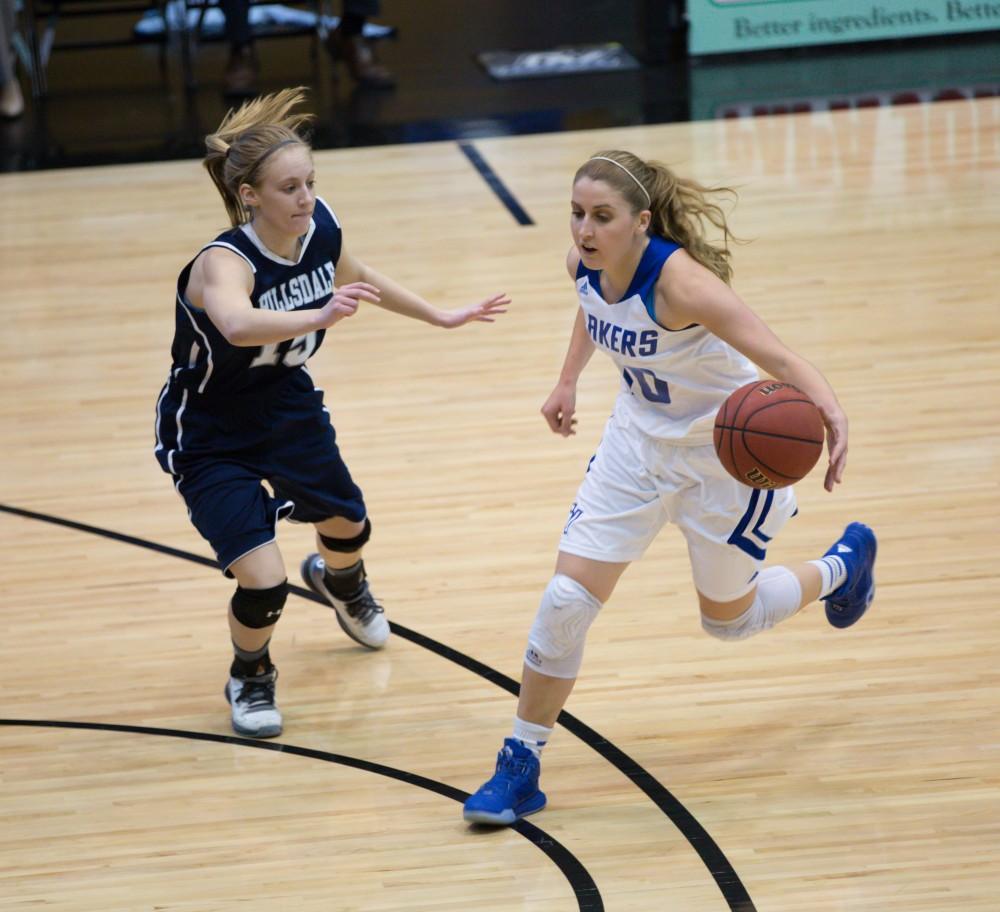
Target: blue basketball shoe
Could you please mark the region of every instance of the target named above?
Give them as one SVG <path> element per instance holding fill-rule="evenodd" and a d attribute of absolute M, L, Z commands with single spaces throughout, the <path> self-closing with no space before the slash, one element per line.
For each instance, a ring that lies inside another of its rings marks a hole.
<path fill-rule="evenodd" d="M 839 628 L 846 628 L 857 622 L 864 614 L 874 598 L 875 584 L 873 572 L 877 549 L 875 533 L 867 526 L 858 522 L 852 522 L 846 528 L 840 539 L 831 546 L 824 556 L 837 556 L 843 560 L 847 571 L 847 578 L 844 583 L 825 598 L 827 620 L 832 625 Z"/>
<path fill-rule="evenodd" d="M 464 820 L 473 823 L 500 825 L 509 825 L 522 817 L 542 810 L 546 804 L 546 796 L 538 788 L 540 765 L 539 759 L 518 740 L 508 737 L 498 755 L 494 776 L 478 789 L 464 804 Z"/>

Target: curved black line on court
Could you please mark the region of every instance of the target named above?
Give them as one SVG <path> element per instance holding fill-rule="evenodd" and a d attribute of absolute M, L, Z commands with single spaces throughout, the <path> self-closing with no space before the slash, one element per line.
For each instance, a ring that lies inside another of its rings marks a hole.
<path fill-rule="evenodd" d="M 219 734 L 133 725 L 71 721 L 0 719 L 0 725 L 46 728 L 60 728 L 130 733 L 227 744 L 300 756 L 345 766 L 413 785 L 463 803 L 469 794 L 446 784 L 399 769 L 352 757 L 280 742 L 256 740 Z M 580 912 L 604 912 L 603 901 L 596 885 L 586 868 L 567 848 L 536 826 L 522 820 L 511 827 L 548 856 L 555 864 L 567 880 L 576 896 Z"/>
<path fill-rule="evenodd" d="M 756 912 L 756 907 L 734 869 L 722 851 L 705 829 L 672 793 L 634 760 L 594 730 L 567 712 L 561 711 L 557 721 L 621 772 L 653 802 L 672 822 L 700 857 L 722 893 L 732 912 Z M 508 676 L 452 648 L 390 620 L 391 632 L 470 671 L 516 696 L 519 692 L 519 684 Z M 48 515 L 0 504 L 0 511 L 108 538 L 218 569 L 217 561 L 135 537 Z M 289 591 L 325 606 L 326 602 L 309 590 L 291 584 Z"/>

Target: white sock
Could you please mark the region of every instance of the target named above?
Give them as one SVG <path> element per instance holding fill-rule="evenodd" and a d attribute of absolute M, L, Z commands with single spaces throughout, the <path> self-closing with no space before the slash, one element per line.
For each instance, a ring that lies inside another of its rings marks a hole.
<path fill-rule="evenodd" d="M 772 627 L 795 614 L 801 606 L 802 594 L 801 585 L 793 572 L 784 566 L 774 566 L 764 570 L 759 574 L 756 596 L 752 604 L 742 615 L 727 621 L 712 619 L 702 614 L 702 627 L 715 638 L 726 640 L 743 640 Z"/>
<path fill-rule="evenodd" d="M 818 568 L 821 574 L 822 579 L 819 599 L 823 599 L 843 584 L 847 578 L 846 566 L 842 558 L 835 555 L 828 555 L 819 560 L 809 561 L 808 563 Z"/>
<path fill-rule="evenodd" d="M 522 742 L 536 757 L 540 757 L 543 749 L 553 732 L 553 728 L 525 721 L 515 716 L 512 738 Z"/>

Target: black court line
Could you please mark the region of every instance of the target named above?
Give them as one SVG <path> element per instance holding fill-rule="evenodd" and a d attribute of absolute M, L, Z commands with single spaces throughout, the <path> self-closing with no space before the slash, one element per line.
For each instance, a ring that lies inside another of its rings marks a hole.
<path fill-rule="evenodd" d="M 130 733 L 227 744 L 306 757 L 356 769 L 416 786 L 461 803 L 465 801 L 469 794 L 446 784 L 406 771 L 356 758 L 279 742 L 257 740 L 202 732 L 120 724 L 67 721 L 0 719 L 0 725 L 46 728 L 60 728 Z M 511 827 L 549 857 L 567 879 L 577 899 L 580 912 L 603 912 L 604 904 L 596 885 L 586 868 L 567 848 L 535 825 L 522 820 Z"/>
<path fill-rule="evenodd" d="M 756 912 L 756 907 L 736 872 L 718 845 L 696 819 L 672 793 L 638 763 L 594 730 L 563 710 L 557 721 L 621 772 L 654 803 L 686 839 L 702 860 L 724 897 L 731 912 Z M 450 647 L 390 620 L 390 627 L 393 633 L 456 664 L 515 695 L 519 694 L 519 683 L 508 676 Z M 135 537 L 48 515 L 0 504 L 0 511 L 97 535 L 212 567 L 218 570 L 217 561 Z M 310 590 L 290 584 L 290 592 L 325 606 L 326 602 Z"/>
<path fill-rule="evenodd" d="M 756 912 L 755 906 L 736 872 L 718 845 L 697 820 L 672 793 L 638 763 L 607 739 L 575 717 L 563 710 L 556 721 L 620 771 L 666 815 L 697 853 L 717 884 L 732 912 Z M 480 662 L 426 636 L 390 622 L 394 633 L 478 675 L 517 696 L 520 684 L 508 676 Z M 301 594 L 321 604 L 327 604 L 310 590 L 301 590 Z"/>
<path fill-rule="evenodd" d="M 469 142 L 458 142 L 459 147 L 473 166 L 519 224 L 523 226 L 533 225 L 534 222 L 515 197 L 473 144 Z"/>

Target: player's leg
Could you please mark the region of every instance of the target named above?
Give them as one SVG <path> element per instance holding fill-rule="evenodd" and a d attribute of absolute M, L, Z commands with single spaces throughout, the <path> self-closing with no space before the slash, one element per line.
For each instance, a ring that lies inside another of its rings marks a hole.
<path fill-rule="evenodd" d="M 564 552 L 559 552 L 555 574 L 546 591 L 545 612 L 540 610 L 530 631 L 518 704 L 516 721 L 551 730 L 576 681 L 576 672 L 582 662 L 583 637 L 600 608 L 611 596 L 618 581 L 628 566 L 627 562 L 613 563 L 593 560 Z"/>
<path fill-rule="evenodd" d="M 699 605 L 705 630 L 720 639 L 745 639 L 786 619 L 816 601 L 825 600 L 828 620 L 835 627 L 847 627 L 859 620 L 872 602 L 875 587 L 873 570 L 877 544 L 873 531 L 859 523 L 852 523 L 822 558 L 801 564 L 785 566 L 775 565 L 762 569 L 756 579 L 756 584 L 748 593 L 734 600 L 720 601 L 711 599 L 699 590 Z"/>
<path fill-rule="evenodd" d="M 505 826 L 544 808 L 547 799 L 539 787 L 541 753 L 551 735 L 558 716 L 571 693 L 581 667 L 587 631 L 628 564 L 600 562 L 560 552 L 555 573 L 544 591 L 536 617 L 529 633 L 517 711 L 510 736 L 505 739 L 497 758 L 494 774 L 464 804 L 464 819 L 470 822 Z"/>
<path fill-rule="evenodd" d="M 719 639 L 726 640 L 746 639 L 791 617 L 819 596 L 819 570 L 807 564 L 796 567 L 773 566 L 762 570 L 749 591 L 733 599 L 711 599 L 699 590 L 698 594 L 702 625 L 706 632 Z"/>
<path fill-rule="evenodd" d="M 284 563 L 277 545 L 272 541 L 238 559 L 228 568 L 239 584 L 230 601 L 228 617 L 234 655 L 225 694 L 231 706 L 232 724 L 235 731 L 242 735 L 261 738 L 278 736 L 282 730 L 282 719 L 276 704 L 275 689 L 277 670 L 271 659 L 269 646 L 274 628 L 283 610 L 288 589 Z"/>
<path fill-rule="evenodd" d="M 323 403 L 322 393 L 314 388 L 309 374 L 302 372 L 289 380 L 281 418 L 281 430 L 273 433 L 274 442 L 268 455 L 268 476 L 278 497 L 286 498 L 294 504 L 293 521 L 313 523 L 317 534 L 317 551 L 306 556 L 301 565 L 301 574 L 305 583 L 335 610 L 338 623 L 349 636 L 369 648 L 376 649 L 385 645 L 391 631 L 383 609 L 371 593 L 361 551 L 371 536 L 371 526 L 361 490 L 354 481 L 337 445 L 335 431 Z"/>
<path fill-rule="evenodd" d="M 788 566 L 765 566 L 766 548 L 797 509 L 792 488 L 764 492 L 750 489 L 719 473 L 716 478 L 708 477 L 700 489 L 681 500 L 676 519 L 687 540 L 704 629 L 718 639 L 733 640 L 746 639 L 789 618 L 818 599 L 826 599 L 830 616 L 830 599 L 840 599 L 846 604 L 843 627 L 859 619 L 875 593 L 872 571 L 876 549 L 874 536 L 868 528 L 855 522 L 821 559 Z M 684 453 L 684 458 L 696 473 L 716 471 L 713 460 L 704 453 Z"/>
<path fill-rule="evenodd" d="M 263 487 L 259 476 L 242 463 L 178 459 L 181 470 L 176 478 L 177 489 L 184 499 L 193 524 L 212 547 L 226 576 L 235 577 L 238 584 L 227 607 L 234 655 L 224 693 L 230 704 L 233 729 L 247 737 L 272 737 L 281 733 L 282 720 L 275 702 L 276 672 L 268 648 L 273 628 L 282 612 L 287 594 L 287 581 L 284 565 L 275 540 L 277 520 L 291 511 L 292 504 L 275 500 Z"/>
<path fill-rule="evenodd" d="M 308 555 L 301 564 L 301 573 L 304 581 L 312 590 L 323 597 L 334 608 L 339 625 L 352 639 L 369 648 L 375 649 L 382 648 L 389 638 L 390 630 L 383 608 L 371 592 L 362 555 L 362 548 L 371 534 L 371 523 L 367 518 L 358 523 L 341 516 L 316 523 L 318 552 Z"/>
<path fill-rule="evenodd" d="M 629 563 L 642 555 L 666 519 L 655 484 L 644 470 L 641 439 L 618 425 L 613 416 L 573 504 L 562 537 L 555 573 L 545 588 L 528 639 L 518 707 L 511 733 L 498 754 L 494 775 L 464 803 L 466 821 L 499 825 L 508 824 L 545 806 L 546 798 L 538 787 L 540 756 L 580 671 L 587 632 Z"/>

